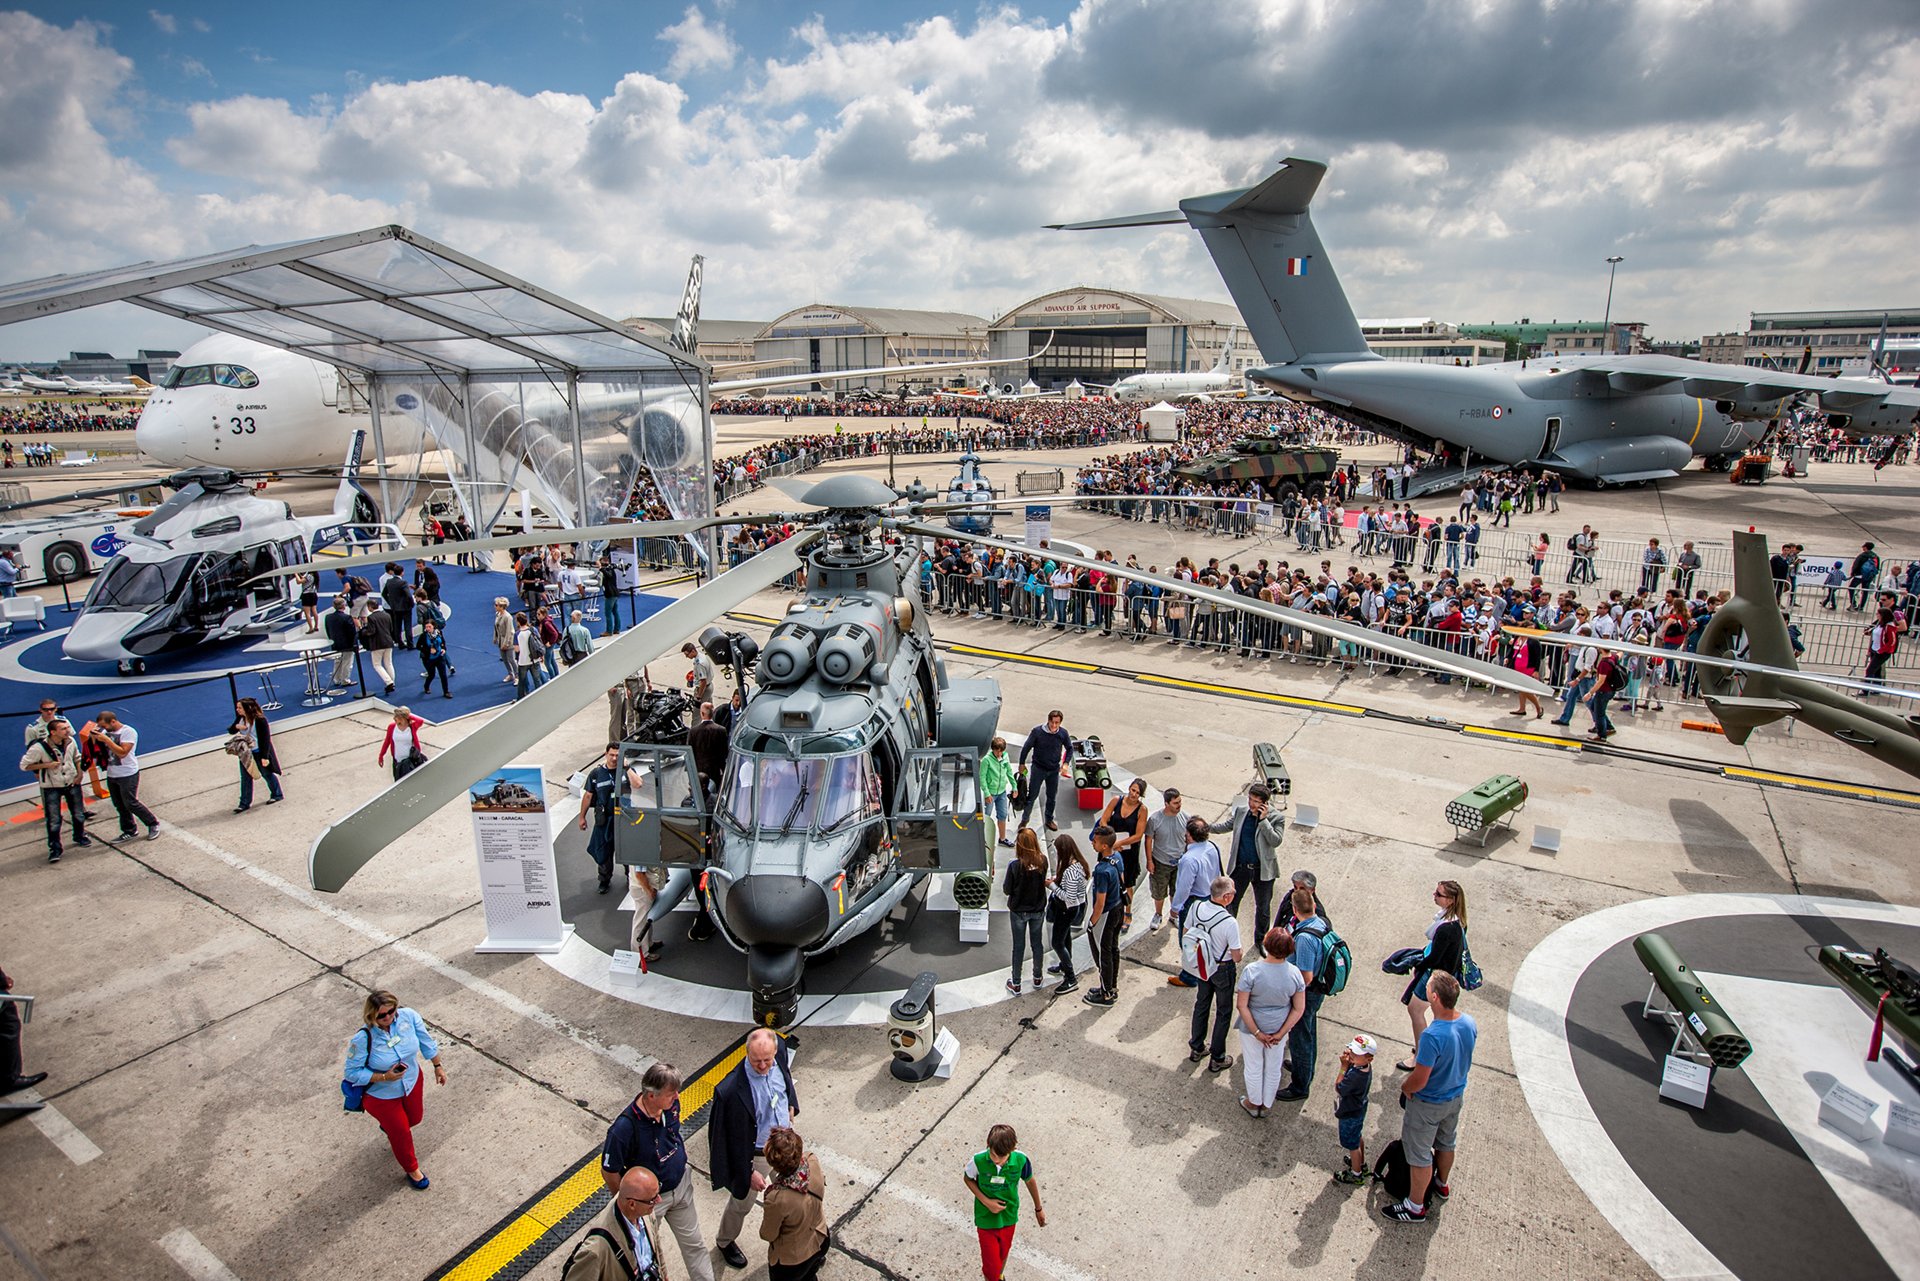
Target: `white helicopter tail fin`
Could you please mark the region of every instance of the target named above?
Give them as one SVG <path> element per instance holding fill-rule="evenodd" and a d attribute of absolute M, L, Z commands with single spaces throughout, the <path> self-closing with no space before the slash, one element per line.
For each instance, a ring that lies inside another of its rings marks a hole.
<path fill-rule="evenodd" d="M 670 342 L 677 349 L 690 356 L 696 354 L 700 299 L 703 281 L 703 255 L 693 255 L 681 305 L 676 315 Z"/>
<path fill-rule="evenodd" d="M 334 514 L 346 521 L 358 525 L 378 524 L 381 520 L 378 505 L 359 480 L 359 472 L 363 462 L 365 431 L 356 429 L 350 440 L 333 506 Z"/>

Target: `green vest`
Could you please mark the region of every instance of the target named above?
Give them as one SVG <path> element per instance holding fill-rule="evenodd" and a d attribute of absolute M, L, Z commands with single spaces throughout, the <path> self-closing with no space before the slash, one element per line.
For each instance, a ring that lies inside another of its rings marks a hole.
<path fill-rule="evenodd" d="M 1027 1158 L 1017 1149 L 1008 1156 L 1004 1165 L 996 1165 L 990 1151 L 981 1151 L 974 1156 L 974 1181 L 983 1195 L 1002 1202 L 1004 1207 L 1000 1213 L 993 1214 L 976 1198 L 974 1204 L 975 1221 L 978 1228 L 1000 1228 L 1014 1225 L 1018 1222 L 1020 1181 L 1028 1174 Z"/>

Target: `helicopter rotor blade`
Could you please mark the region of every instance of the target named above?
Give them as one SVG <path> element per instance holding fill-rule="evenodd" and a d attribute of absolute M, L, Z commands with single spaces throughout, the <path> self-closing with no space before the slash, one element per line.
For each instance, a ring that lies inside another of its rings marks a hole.
<path fill-rule="evenodd" d="M 1508 629 L 1511 633 L 1544 643 L 1572 649 L 1589 647 L 1634 656 L 1669 659 L 1719 669 L 1794 679 L 1856 691 L 1909 699 L 1920 699 L 1920 688 L 1871 682 L 1856 678 L 1785 667 L 1682 650 L 1670 650 L 1618 640 L 1528 629 Z"/>
<path fill-rule="evenodd" d="M 496 716 L 484 731 L 469 735 L 325 830 L 313 842 L 309 857 L 309 880 L 316 889 L 336 893 L 370 859 L 488 774 L 539 742 L 594 700 L 603 696 L 613 674 L 634 672 L 716 618 L 803 566 L 800 553 L 822 533 L 812 529 L 769 548 L 638 624 Z"/>
<path fill-rule="evenodd" d="M 667 521 L 629 522 L 588 527 L 541 530 L 454 542 L 424 545 L 409 552 L 395 549 L 343 557 L 334 557 L 280 567 L 249 579 L 246 585 L 294 574 L 325 569 L 349 569 L 416 557 L 424 552 L 434 557 L 521 547 L 675 536 L 727 524 L 765 524 L 793 519 L 786 513 L 730 515 Z"/>
<path fill-rule="evenodd" d="M 161 482 L 156 479 L 145 481 L 132 481 L 118 486 L 102 487 L 70 492 L 61 495 L 29 499 L 0 505 L 0 514 L 41 507 L 73 502 L 81 502 L 103 497 L 122 497 L 129 492 L 158 486 Z"/>
<path fill-rule="evenodd" d="M 1317 634 L 1513 691 L 1551 697 L 1553 690 L 1540 681 L 1503 666 L 1410 641 L 1345 622 L 1311 615 L 1286 607 L 1145 572 L 1110 562 L 1102 562 L 1051 548 L 1045 553 L 1050 559 L 1157 586 L 1167 591 L 1266 617 Z M 899 527 L 907 532 L 971 542 L 987 546 L 1006 546 L 987 538 L 939 527 L 903 523 Z"/>

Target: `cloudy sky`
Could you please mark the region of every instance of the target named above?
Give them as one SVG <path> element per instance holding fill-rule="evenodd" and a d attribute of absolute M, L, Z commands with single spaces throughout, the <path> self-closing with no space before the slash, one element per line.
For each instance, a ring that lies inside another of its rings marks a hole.
<path fill-rule="evenodd" d="M 1364 316 L 1599 318 L 1608 254 L 1623 254 L 1613 312 L 1673 338 L 1744 326 L 1749 310 L 1920 306 L 1914 218 L 1920 197 L 1920 5 L 1912 1 L 1244 0 L 1231 4 L 1044 0 L 997 6 L 703 0 L 693 6 L 614 0 L 185 4 L 72 3 L 0 14 L 0 282 L 399 222 L 614 315 L 670 313 L 692 252 L 707 255 L 706 315 L 764 320 L 811 300 L 921 306 L 995 315 L 1041 292 L 1087 282 L 1202 298 L 1226 295 L 1196 236 L 1183 228 L 1068 234 L 1040 230 L 1044 222 L 1168 208 L 1181 196 L 1246 184 L 1289 154 L 1331 161 L 1315 217 L 1357 309 Z M 0 360 L 58 356 L 70 349 L 178 345 L 196 332 L 127 306 L 0 329 Z"/>

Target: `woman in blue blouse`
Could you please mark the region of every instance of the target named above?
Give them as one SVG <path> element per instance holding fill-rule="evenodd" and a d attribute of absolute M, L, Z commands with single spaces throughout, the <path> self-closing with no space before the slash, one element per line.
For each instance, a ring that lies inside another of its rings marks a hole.
<path fill-rule="evenodd" d="M 439 1060 L 440 1050 L 420 1016 L 413 1009 L 401 1007 L 392 992 L 376 989 L 369 994 L 363 1006 L 364 1027 L 350 1041 L 345 1066 L 345 1080 L 364 1087 L 363 1108 L 377 1120 L 412 1188 L 426 1190 L 430 1181 L 419 1166 L 410 1130 L 423 1118 L 423 1075 L 417 1061 L 421 1056 L 432 1064 L 437 1085 L 446 1085 L 447 1076 Z"/>

